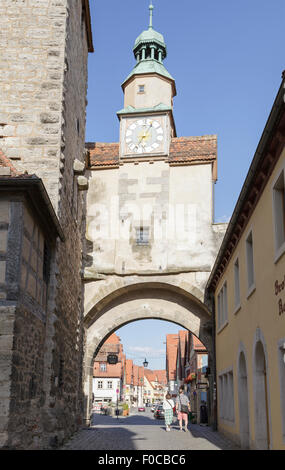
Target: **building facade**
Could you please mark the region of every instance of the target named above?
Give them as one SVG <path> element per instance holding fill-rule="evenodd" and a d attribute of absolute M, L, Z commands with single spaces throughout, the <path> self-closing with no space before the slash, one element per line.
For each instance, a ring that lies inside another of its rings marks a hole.
<path fill-rule="evenodd" d="M 216 329 L 216 353 L 218 412 L 218 428 L 241 444 L 243 448 L 260 449 L 285 449 L 285 336 L 284 307 L 285 233 L 284 228 L 285 214 L 284 210 L 285 134 L 284 73 L 283 79 L 257 148 L 208 283 L 209 292 L 214 296 Z"/>
<path fill-rule="evenodd" d="M 125 364 L 122 344 L 120 343 L 120 339 L 116 334 L 112 334 L 105 342 L 101 348 L 94 361 L 93 384 L 93 408 L 99 404 L 106 405 L 119 402 L 122 400 L 123 392 L 124 370 Z M 110 356 L 114 354 L 117 358 L 117 364 L 108 363 L 108 356 Z"/>

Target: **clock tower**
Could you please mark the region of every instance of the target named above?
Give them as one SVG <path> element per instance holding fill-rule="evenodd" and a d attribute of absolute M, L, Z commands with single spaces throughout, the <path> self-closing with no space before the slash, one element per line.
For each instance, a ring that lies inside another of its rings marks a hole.
<path fill-rule="evenodd" d="M 166 46 L 162 35 L 153 29 L 152 21 L 153 17 L 153 8 L 152 1 L 149 7 L 150 13 L 149 29 L 142 32 L 135 41 L 133 52 L 137 63 L 122 85 L 124 93 L 124 108 L 117 113 L 120 121 L 120 160 L 125 161 L 157 159 L 163 159 L 168 157 L 169 153 L 171 138 L 176 137 L 176 132 L 173 114 L 173 98 L 176 94 L 175 81 L 163 65 L 163 61 L 167 55 Z"/>

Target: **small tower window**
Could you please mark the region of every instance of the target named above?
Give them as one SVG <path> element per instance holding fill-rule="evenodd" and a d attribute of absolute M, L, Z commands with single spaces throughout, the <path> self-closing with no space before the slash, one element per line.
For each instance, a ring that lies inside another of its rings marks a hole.
<path fill-rule="evenodd" d="M 139 85 L 138 90 L 139 93 L 144 93 L 145 91 L 145 85 Z"/>
<path fill-rule="evenodd" d="M 139 245 L 148 245 L 149 243 L 149 227 L 140 227 L 136 229 L 136 244 Z"/>

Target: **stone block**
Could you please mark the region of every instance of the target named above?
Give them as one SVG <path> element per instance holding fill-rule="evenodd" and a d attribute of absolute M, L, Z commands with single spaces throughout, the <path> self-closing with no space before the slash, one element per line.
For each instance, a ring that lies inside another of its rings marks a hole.
<path fill-rule="evenodd" d="M 8 167 L 0 167 L 0 176 L 9 176 L 11 173 L 11 169 Z"/>
<path fill-rule="evenodd" d="M 10 217 L 10 202 L 8 201 L 0 201 L 0 222 L 4 222 L 9 223 Z"/>
<path fill-rule="evenodd" d="M 74 173 L 80 173 L 84 172 L 85 168 L 85 163 L 80 161 L 77 159 L 75 159 L 73 166 Z"/>
<path fill-rule="evenodd" d="M 0 351 L 3 352 L 12 350 L 13 342 L 13 335 L 2 335 L 4 336 L 0 336 Z"/>
<path fill-rule="evenodd" d="M 6 252 L 7 246 L 7 237 L 8 235 L 7 230 L 4 230 L 0 231 L 0 252 Z"/>
<path fill-rule="evenodd" d="M 79 176 L 77 179 L 78 187 L 79 190 L 87 190 L 88 188 L 88 180 L 87 178 L 83 176 Z"/>
<path fill-rule="evenodd" d="M 6 261 L 0 261 L 0 283 L 5 283 L 6 275 Z"/>

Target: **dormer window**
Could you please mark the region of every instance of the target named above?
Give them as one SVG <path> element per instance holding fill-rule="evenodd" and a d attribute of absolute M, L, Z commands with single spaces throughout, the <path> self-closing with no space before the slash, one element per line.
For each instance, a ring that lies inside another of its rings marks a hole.
<path fill-rule="evenodd" d="M 139 85 L 138 88 L 138 93 L 145 93 L 145 85 Z"/>

